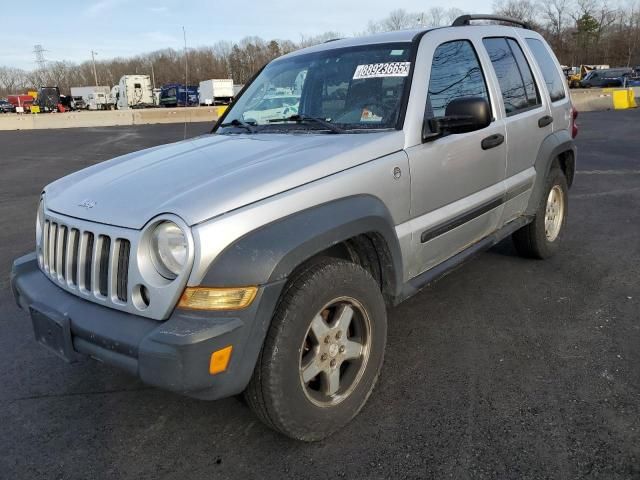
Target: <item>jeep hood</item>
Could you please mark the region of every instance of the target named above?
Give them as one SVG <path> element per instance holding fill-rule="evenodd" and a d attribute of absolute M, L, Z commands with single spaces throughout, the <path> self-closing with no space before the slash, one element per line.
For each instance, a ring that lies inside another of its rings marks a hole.
<path fill-rule="evenodd" d="M 131 153 L 84 169 L 54 182 L 46 187 L 46 208 L 59 213 L 92 221 L 140 230 L 151 218 L 163 213 L 175 213 L 191 226 L 249 204 L 402 149 L 404 145 L 404 134 L 400 131 L 357 134 L 266 134 L 206 135 L 192 139 Z"/>

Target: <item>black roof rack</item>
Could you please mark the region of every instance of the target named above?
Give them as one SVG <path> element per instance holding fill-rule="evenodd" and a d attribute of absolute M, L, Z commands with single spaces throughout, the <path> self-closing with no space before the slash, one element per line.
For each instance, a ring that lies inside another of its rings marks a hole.
<path fill-rule="evenodd" d="M 528 29 L 532 29 L 531 25 L 527 22 L 509 17 L 497 15 L 483 14 L 473 14 L 471 15 L 463 15 L 456 18 L 452 24 L 453 27 L 463 26 L 467 26 L 471 24 L 470 22 L 476 20 L 490 20 L 514 24 L 519 25 L 523 28 Z"/>

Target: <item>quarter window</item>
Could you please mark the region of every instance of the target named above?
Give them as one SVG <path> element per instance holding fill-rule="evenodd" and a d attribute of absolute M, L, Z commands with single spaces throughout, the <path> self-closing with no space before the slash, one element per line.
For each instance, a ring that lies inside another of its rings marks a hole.
<path fill-rule="evenodd" d="M 520 47 L 515 40 L 508 38 L 485 38 L 483 42 L 488 52 L 500 86 L 507 116 L 513 115 L 541 104 L 536 85 L 530 68 Z"/>
<path fill-rule="evenodd" d="M 452 100 L 463 97 L 480 97 L 489 101 L 485 80 L 476 54 L 470 42 L 465 40 L 446 42 L 438 46 L 434 53 L 429 84 L 426 118 L 443 117 L 447 106 Z"/>
<path fill-rule="evenodd" d="M 554 102 L 565 98 L 566 94 L 565 91 L 564 82 L 561 77 L 555 63 L 552 58 L 548 50 L 540 40 L 529 37 L 526 41 L 542 73 L 549 92 L 550 100 Z"/>

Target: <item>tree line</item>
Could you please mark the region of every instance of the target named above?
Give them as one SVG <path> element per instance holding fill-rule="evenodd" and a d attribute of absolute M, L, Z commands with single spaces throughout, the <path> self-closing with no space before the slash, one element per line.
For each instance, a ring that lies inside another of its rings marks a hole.
<path fill-rule="evenodd" d="M 630 0 L 623 5 L 604 0 L 499 0 L 494 3 L 494 13 L 527 20 L 551 45 L 562 64 L 569 66 L 584 64 L 608 64 L 612 66 L 640 66 L 640 0 Z M 168 48 L 126 58 L 117 58 L 96 61 L 96 74 L 99 85 L 114 86 L 124 74 L 146 74 L 152 76 L 156 86 L 174 82 L 183 83 L 186 77 L 189 84 L 212 78 L 232 78 L 235 83 L 244 83 L 267 62 L 286 53 L 331 39 L 344 36 L 337 32 L 328 32 L 319 36 L 303 37 L 297 42 L 289 40 L 265 40 L 255 36 L 247 37 L 237 43 L 221 41 L 213 45 L 189 49 L 185 51 Z M 63 93 L 69 93 L 71 86 L 95 85 L 93 62 L 49 61 L 44 68 L 29 71 L 8 66 L 0 66 L 0 97 L 16 93 L 22 93 L 42 85 L 58 85 Z M 426 11 L 412 12 L 402 9 L 393 10 L 387 17 L 369 23 L 359 35 L 418 27 L 422 25 L 437 26 L 450 25 L 453 20 L 464 12 L 455 8 L 433 7 Z"/>

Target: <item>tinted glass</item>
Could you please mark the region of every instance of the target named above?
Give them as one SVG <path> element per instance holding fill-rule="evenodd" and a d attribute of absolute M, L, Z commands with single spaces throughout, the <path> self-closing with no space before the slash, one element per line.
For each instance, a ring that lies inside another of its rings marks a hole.
<path fill-rule="evenodd" d="M 518 44 L 514 40 L 503 38 L 486 38 L 483 42 L 488 52 L 498 79 L 507 115 L 510 116 L 540 104 L 539 98 L 531 70 Z"/>
<path fill-rule="evenodd" d="M 254 133 L 308 129 L 324 129 L 316 122 L 300 122 L 290 117 L 297 115 L 312 117 L 334 124 L 346 131 L 395 128 L 402 113 L 402 102 L 410 77 L 413 44 L 399 43 L 325 50 L 314 53 L 295 55 L 273 61 L 260 73 L 231 109 L 225 120 L 225 125 L 237 120 L 252 125 Z M 233 133 L 235 127 L 231 125 L 220 131 Z"/>
<path fill-rule="evenodd" d="M 565 92 L 564 83 L 548 50 L 540 40 L 530 38 L 526 40 L 528 45 L 531 50 L 536 61 L 543 75 L 552 102 L 565 98 Z"/>
<path fill-rule="evenodd" d="M 444 116 L 447 105 L 453 100 L 462 97 L 480 97 L 489 101 L 484 77 L 476 54 L 470 42 L 466 41 L 453 41 L 438 46 L 434 53 L 432 64 L 428 93 L 427 110 L 426 117 L 431 118 Z"/>

